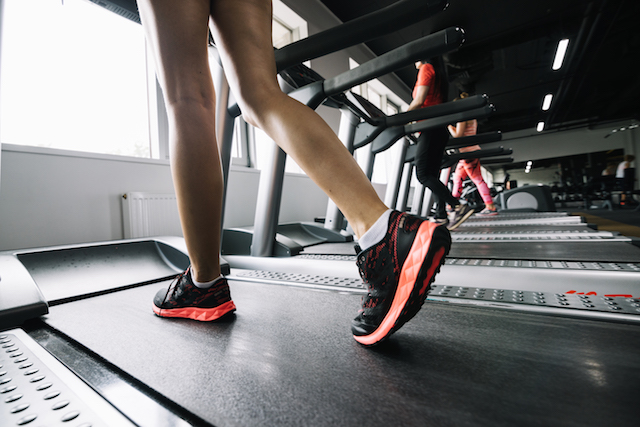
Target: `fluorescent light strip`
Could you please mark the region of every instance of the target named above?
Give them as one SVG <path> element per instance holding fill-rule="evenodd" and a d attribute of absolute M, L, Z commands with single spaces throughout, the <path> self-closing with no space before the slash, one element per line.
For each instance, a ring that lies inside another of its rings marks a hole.
<path fill-rule="evenodd" d="M 549 110 L 552 101 L 553 95 L 551 94 L 547 94 L 544 98 L 542 106 L 542 110 L 545 111 Z"/>
<path fill-rule="evenodd" d="M 536 128 L 538 132 L 542 132 L 544 129 L 544 127 L 545 123 L 541 121 L 541 122 L 538 123 L 537 128 Z"/>
<path fill-rule="evenodd" d="M 552 67 L 553 70 L 557 70 L 561 68 L 566 52 L 569 41 L 569 39 L 562 39 L 558 44 L 558 45 L 554 61 Z"/>

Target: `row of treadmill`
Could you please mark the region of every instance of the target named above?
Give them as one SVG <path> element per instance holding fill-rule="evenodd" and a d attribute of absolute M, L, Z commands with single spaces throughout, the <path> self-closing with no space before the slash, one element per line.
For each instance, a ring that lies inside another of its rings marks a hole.
<path fill-rule="evenodd" d="M 500 214 L 492 217 L 472 217 L 453 232 L 451 250 L 419 314 L 385 342 L 371 349 L 359 345 L 350 335 L 350 324 L 366 291 L 355 265 L 354 239 L 340 212 L 329 202 L 324 223 L 277 224 L 286 156 L 273 144 L 271 168 L 262 171 L 255 226 L 224 230 L 222 255 L 237 313 L 216 322 L 158 318 L 150 309 L 154 294 L 190 265 L 183 238 L 168 236 L 0 252 L 0 425 L 148 426 L 351 426 L 355 425 L 458 426 L 637 425 L 636 403 L 640 394 L 640 250 L 637 239 L 599 230 L 579 216 L 556 211 L 544 187 L 523 187 L 499 194 Z M 409 200 L 415 150 L 412 134 L 434 127 L 491 115 L 490 97 L 483 95 L 390 117 L 347 89 L 419 60 L 453 51 L 464 42 L 464 30 L 455 27 L 424 37 L 333 78 L 324 79 L 299 63 L 367 40 L 438 13 L 448 5 L 444 0 L 405 0 L 276 51 L 282 89 L 314 109 L 322 104 L 342 110 L 339 136 L 350 151 L 365 150 L 370 178 L 376 154 L 401 143 L 395 176 L 387 186 L 386 205 L 425 217 L 434 201 L 428 189 L 416 188 Z M 234 120 L 241 115 L 220 68 L 215 75 L 223 150 L 223 166 L 227 180 Z M 451 140 L 443 168 L 465 157 L 456 148 L 500 140 L 498 133 Z M 484 158 L 509 156 L 510 150 L 496 149 L 474 153 Z"/>

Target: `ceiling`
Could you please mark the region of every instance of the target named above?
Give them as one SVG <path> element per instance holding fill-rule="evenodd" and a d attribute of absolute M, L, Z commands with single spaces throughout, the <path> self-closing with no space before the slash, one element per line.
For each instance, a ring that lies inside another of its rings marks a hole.
<path fill-rule="evenodd" d="M 443 58 L 449 83 L 449 98 L 454 98 L 461 90 L 473 94 L 486 93 L 497 110 L 483 125 L 483 132 L 494 131 L 506 132 L 535 129 L 539 121 L 544 121 L 546 130 L 593 126 L 630 119 L 640 119 L 640 80 L 637 66 L 640 62 L 640 33 L 638 21 L 640 14 L 640 0 L 451 0 L 449 7 L 443 12 L 395 33 L 366 43 L 375 54 L 379 55 L 412 40 L 448 27 L 457 26 L 465 31 L 466 41 L 458 51 L 449 53 Z M 320 0 L 343 22 L 389 5 L 397 0 Z M 564 64 L 557 72 L 551 69 L 558 41 L 564 38 L 570 40 Z M 407 67 L 395 72 L 410 89 L 414 86 L 416 75 L 415 67 Z M 550 110 L 544 112 L 541 107 L 544 96 L 550 93 L 554 95 Z"/>
<path fill-rule="evenodd" d="M 611 124 L 640 119 L 640 81 L 637 65 L 640 61 L 640 33 L 638 21 L 640 14 L 640 0 L 451 0 L 448 8 L 436 15 L 398 31 L 365 43 L 375 54 L 380 55 L 410 41 L 451 26 L 464 29 L 466 41 L 458 50 L 443 56 L 451 100 L 461 91 L 477 94 L 486 93 L 497 111 L 483 123 L 482 132 L 496 131 L 509 132 L 535 129 L 539 121 L 545 122 L 545 130 L 561 130 L 587 126 L 599 128 Z M 319 0 L 344 22 L 392 4 L 398 0 Z M 134 20 L 138 19 L 135 0 L 90 0 Z M 570 40 L 564 64 L 557 72 L 551 69 L 558 41 L 564 38 Z M 414 85 L 417 72 L 411 65 L 394 73 L 411 89 Z M 550 110 L 542 111 L 541 107 L 544 96 L 550 93 L 554 96 Z"/>

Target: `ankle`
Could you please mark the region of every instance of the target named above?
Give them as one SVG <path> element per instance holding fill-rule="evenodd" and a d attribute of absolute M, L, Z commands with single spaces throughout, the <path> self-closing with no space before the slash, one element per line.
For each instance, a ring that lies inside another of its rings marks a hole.
<path fill-rule="evenodd" d="M 390 216 L 393 210 L 388 209 L 378 217 L 378 219 L 370 226 L 368 230 L 359 237 L 359 244 L 361 249 L 365 250 L 374 245 L 378 243 L 386 235 L 388 227 Z"/>
<path fill-rule="evenodd" d="M 202 283 L 206 283 L 211 282 L 216 280 L 222 276 L 220 269 L 208 269 L 198 270 L 192 266 L 190 268 L 190 273 L 192 281 Z"/>
<path fill-rule="evenodd" d="M 372 209 L 367 215 L 362 217 L 360 221 L 353 221 L 349 218 L 349 223 L 351 226 L 357 239 L 359 239 L 367 233 L 376 223 L 380 217 L 390 211 L 392 211 L 382 204 L 382 207 L 374 212 Z"/>

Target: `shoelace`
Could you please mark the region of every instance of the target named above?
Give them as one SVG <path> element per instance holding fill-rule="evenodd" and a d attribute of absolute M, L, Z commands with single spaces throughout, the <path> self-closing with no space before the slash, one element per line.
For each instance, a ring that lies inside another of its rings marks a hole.
<path fill-rule="evenodd" d="M 165 297 L 162 303 L 166 302 L 169 297 L 170 296 L 174 294 L 180 281 L 185 275 L 189 273 L 189 267 L 188 269 L 175 277 L 173 281 L 168 288 Z"/>

